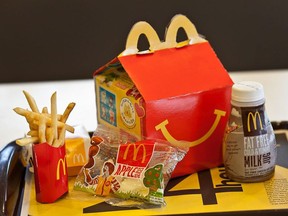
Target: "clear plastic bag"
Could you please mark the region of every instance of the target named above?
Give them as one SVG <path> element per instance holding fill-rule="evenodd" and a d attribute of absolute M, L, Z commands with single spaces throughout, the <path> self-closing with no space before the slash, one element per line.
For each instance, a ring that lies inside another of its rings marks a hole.
<path fill-rule="evenodd" d="M 89 151 L 89 157 L 88 161 L 82 168 L 75 181 L 74 190 L 84 191 L 94 195 L 101 196 L 106 198 L 106 202 L 112 205 L 125 206 L 132 206 L 142 208 L 149 206 L 161 206 L 165 205 L 164 196 L 164 191 L 174 169 L 177 164 L 185 155 L 186 151 L 171 146 L 168 142 L 161 140 L 150 140 L 146 139 L 138 141 L 132 136 L 122 132 L 118 129 L 114 130 L 99 124 L 91 139 L 91 145 Z"/>

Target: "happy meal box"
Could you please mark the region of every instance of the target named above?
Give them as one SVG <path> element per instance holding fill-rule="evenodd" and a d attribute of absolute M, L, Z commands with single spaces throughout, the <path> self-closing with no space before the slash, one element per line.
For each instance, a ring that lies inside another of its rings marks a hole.
<path fill-rule="evenodd" d="M 131 134 L 136 139 L 151 138 L 168 140 L 172 145 L 180 147 L 188 147 L 189 150 L 185 157 L 177 166 L 173 173 L 172 177 L 180 176 L 193 173 L 201 170 L 214 167 L 222 164 L 222 142 L 226 124 L 230 113 L 230 101 L 231 87 L 233 83 L 230 77 L 213 50 L 209 42 L 199 36 L 194 26 L 186 16 L 176 15 L 166 30 L 165 41 L 161 42 L 155 30 L 146 22 L 138 22 L 132 28 L 128 36 L 125 50 L 120 55 L 104 66 L 94 72 L 98 123 L 113 127 L 119 127 L 124 133 Z M 143 34 L 147 37 L 150 47 L 147 51 L 138 51 L 137 45 L 139 38 Z M 188 40 L 178 43 L 176 39 L 179 28 L 183 28 L 187 35 Z"/>

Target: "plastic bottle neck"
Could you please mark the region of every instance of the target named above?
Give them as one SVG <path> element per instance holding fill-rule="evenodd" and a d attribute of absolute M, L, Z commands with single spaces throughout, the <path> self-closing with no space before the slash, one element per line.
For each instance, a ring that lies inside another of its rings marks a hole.
<path fill-rule="evenodd" d="M 262 98 L 261 100 L 246 102 L 241 102 L 233 100 L 231 100 L 231 104 L 234 106 L 239 107 L 254 107 L 262 105 L 266 104 L 265 103 L 265 98 Z"/>

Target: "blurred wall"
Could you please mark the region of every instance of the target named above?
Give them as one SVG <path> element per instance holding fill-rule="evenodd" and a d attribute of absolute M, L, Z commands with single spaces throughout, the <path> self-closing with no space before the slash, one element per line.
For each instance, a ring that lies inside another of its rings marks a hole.
<path fill-rule="evenodd" d="M 156 30 L 162 40 L 166 26 L 174 15 L 180 13 L 186 15 L 195 25 L 199 33 L 205 36 L 210 42 L 227 71 L 278 69 L 288 68 L 288 0 L 164 0 L 107 0 L 103 1 L 97 0 L 0 0 L 0 82 L 19 82 L 49 80 L 82 79 L 92 78 L 93 71 L 107 62 L 124 50 L 127 36 L 132 25 L 141 20 L 148 21 Z"/>

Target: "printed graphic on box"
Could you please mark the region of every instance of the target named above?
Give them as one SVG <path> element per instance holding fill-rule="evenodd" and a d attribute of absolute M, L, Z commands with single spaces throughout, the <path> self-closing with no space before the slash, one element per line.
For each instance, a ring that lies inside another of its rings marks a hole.
<path fill-rule="evenodd" d="M 112 93 L 100 87 L 100 115 L 101 119 L 114 126 L 117 126 L 116 111 L 116 102 L 115 98 L 116 96 Z"/>
<path fill-rule="evenodd" d="M 135 125 L 136 116 L 135 109 L 131 101 L 127 98 L 123 98 L 120 103 L 120 115 L 123 122 L 128 128 L 133 128 Z"/>
<path fill-rule="evenodd" d="M 97 105 L 97 118 L 99 123 L 113 128 L 117 127 L 122 129 L 124 133 L 128 133 L 140 139 L 143 133 L 142 129 L 143 125 L 142 119 L 145 115 L 145 110 L 143 106 L 144 101 L 140 93 L 122 66 L 118 61 L 114 61 L 109 64 L 102 72 L 100 75 L 95 78 L 96 85 Z"/>

